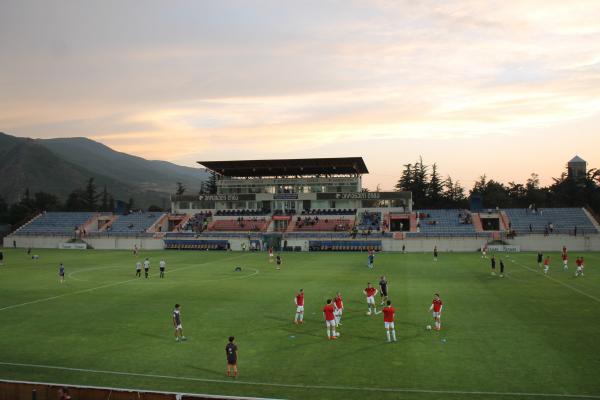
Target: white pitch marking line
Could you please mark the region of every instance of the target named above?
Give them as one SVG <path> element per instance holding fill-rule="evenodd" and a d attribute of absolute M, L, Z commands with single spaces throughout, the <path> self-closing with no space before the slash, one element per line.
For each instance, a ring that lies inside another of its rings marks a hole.
<path fill-rule="evenodd" d="M 140 377 L 200 382 L 215 383 L 222 383 L 240 385 L 261 386 L 291 388 L 310 389 L 344 390 L 349 391 L 384 392 L 409 393 L 440 394 L 479 395 L 502 396 L 539 397 L 572 398 L 593 399 L 600 399 L 600 394 L 596 395 L 549 393 L 511 392 L 476 391 L 442 390 L 407 388 L 382 388 L 362 387 L 323 385 L 290 384 L 280 383 L 257 382 L 245 381 L 235 381 L 229 380 L 162 375 L 115 371 L 89 369 L 43 365 L 20 363 L 0 362 L 1 365 L 69 371 L 126 376 L 136 376 Z"/>
<path fill-rule="evenodd" d="M 600 298 L 598 298 L 583 291 L 573 286 L 563 282 L 559 280 L 548 275 L 543 274 L 544 277 L 553 281 L 578 293 L 583 295 L 600 303 Z M 539 271 L 531 268 L 519 262 L 517 262 L 517 264 L 530 271 L 536 273 L 542 273 Z"/>
<path fill-rule="evenodd" d="M 116 282 L 95 287 L 62 294 L 45 298 L 40 299 L 18 304 L 16 304 L 0 308 L 0 312 L 3 311 L 20 307 L 28 305 L 35 304 L 60 298 L 67 296 L 90 292 L 96 290 L 105 288 L 124 284 L 138 280 L 137 276 L 136 278 L 128 279 L 128 280 Z M 199 265 L 209 264 L 220 260 L 215 260 L 207 262 L 174 269 L 169 272 L 173 272 L 196 267 Z M 242 256 L 238 256 L 225 259 L 229 260 L 241 257 Z"/>

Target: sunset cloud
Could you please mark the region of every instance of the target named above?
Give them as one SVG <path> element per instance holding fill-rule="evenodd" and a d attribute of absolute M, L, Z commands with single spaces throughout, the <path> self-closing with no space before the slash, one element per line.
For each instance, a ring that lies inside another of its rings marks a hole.
<path fill-rule="evenodd" d="M 142 9 L 136 2 L 54 3 L 10 1 L 0 4 L 0 48 L 4 56 L 0 68 L 0 131 L 31 137 L 86 136 L 135 155 L 193 165 L 195 160 L 295 156 L 364 155 L 372 172 L 366 183 L 391 188 L 402 165 L 422 155 L 468 185 L 483 171 L 503 181 L 522 179 L 520 170 L 506 165 L 506 154 L 519 154 L 528 159 L 520 166 L 540 173 L 546 182 L 561 172 L 564 162 L 578 151 L 594 166 L 600 166 L 600 155 L 588 149 L 600 147 L 597 131 L 600 115 L 600 6 L 597 1 L 527 1 L 494 3 L 465 1 L 344 1 L 287 3 L 278 1 L 234 2 L 148 2 Z M 474 162 L 494 160 L 481 168 L 464 167 L 465 155 Z M 495 149 L 486 158 L 472 152 L 476 147 Z M 546 143 L 548 137 L 569 143 Z"/>

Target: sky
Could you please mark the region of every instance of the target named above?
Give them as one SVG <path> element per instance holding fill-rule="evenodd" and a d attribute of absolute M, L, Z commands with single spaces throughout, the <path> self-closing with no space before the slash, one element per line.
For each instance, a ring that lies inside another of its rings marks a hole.
<path fill-rule="evenodd" d="M 523 182 L 535 171 L 546 185 L 563 172 L 566 162 L 576 154 L 588 161 L 588 167 L 600 167 L 600 0 L 484 1 L 385 1 L 320 0 L 160 1 L 57 1 L 1 0 L 0 9 L 0 131 L 17 136 L 40 138 L 84 136 L 130 154 L 195 167 L 197 160 L 216 160 L 363 156 L 370 172 L 362 181 L 370 189 L 391 190 L 405 165 L 422 157 L 426 164 L 436 163 L 442 176 L 449 175 L 469 189 L 480 174 L 504 182 Z"/>

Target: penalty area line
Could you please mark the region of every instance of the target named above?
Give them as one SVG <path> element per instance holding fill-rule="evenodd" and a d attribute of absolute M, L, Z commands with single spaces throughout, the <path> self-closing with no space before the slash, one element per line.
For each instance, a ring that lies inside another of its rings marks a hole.
<path fill-rule="evenodd" d="M 20 363 L 4 362 L 0 361 L 0 365 L 19 367 L 45 369 L 112 375 L 123 376 L 133 376 L 147 378 L 153 378 L 169 380 L 174 380 L 226 384 L 301 389 L 333 390 L 344 391 L 382 392 L 403 393 L 443 394 L 500 396 L 507 397 L 542 397 L 584 399 L 600 399 L 600 394 L 596 395 L 556 393 L 507 392 L 483 391 L 437 390 L 433 389 L 401 388 L 382 388 L 347 386 L 292 384 L 246 381 L 189 377 L 139 373 L 78 368 Z"/>
<path fill-rule="evenodd" d="M 67 296 L 80 294 L 90 292 L 101 289 L 120 285 L 135 281 L 141 279 L 136 277 L 131 279 L 126 280 L 102 285 L 86 289 L 79 290 L 49 297 L 39 299 L 27 302 L 12 305 L 0 308 L 0 312 L 3 311 L 21 307 L 28 305 L 49 301 Z M 200 265 L 210 264 L 217 261 L 211 261 L 192 265 L 185 267 L 177 268 L 167 272 L 172 273 L 178 271 L 194 268 Z M 233 260 L 242 256 L 233 256 L 235 257 L 230 257 L 223 261 Z M 255 270 L 256 272 L 250 275 L 244 277 L 254 276 L 254 275 L 258 274 L 258 270 Z M 239 279 L 242 277 L 234 277 Z"/>
<path fill-rule="evenodd" d="M 546 278 L 552 281 L 572 290 L 587 297 L 600 303 L 600 298 L 598 298 L 579 289 L 573 286 L 559 280 L 548 275 L 543 274 L 542 272 L 535 269 L 529 267 L 519 262 L 515 263 L 526 269 L 534 273 L 538 273 L 543 275 Z"/>

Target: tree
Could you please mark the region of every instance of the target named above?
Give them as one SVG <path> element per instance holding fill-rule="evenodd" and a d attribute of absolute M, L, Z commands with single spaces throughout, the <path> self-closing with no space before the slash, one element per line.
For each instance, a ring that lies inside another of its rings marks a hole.
<path fill-rule="evenodd" d="M 403 170 L 400 178 L 395 186 L 396 191 L 409 191 L 412 189 L 413 181 L 413 175 L 412 164 L 404 164 L 404 170 Z"/>
<path fill-rule="evenodd" d="M 55 211 L 60 209 L 61 205 L 58 197 L 52 194 L 44 192 L 36 192 L 34 195 L 33 205 L 34 203 L 34 209 L 38 211 Z"/>
<path fill-rule="evenodd" d="M 86 211 L 86 205 L 84 200 L 85 194 L 82 189 L 76 189 L 69 194 L 65 204 L 65 211 Z"/>
<path fill-rule="evenodd" d="M 207 194 L 216 194 L 217 192 L 217 179 L 216 172 L 214 171 L 210 171 L 210 174 L 208 179 L 206 182 L 206 187 L 205 187 Z"/>
<path fill-rule="evenodd" d="M 151 205 L 148 207 L 148 211 L 151 212 L 161 212 L 164 210 L 160 207 L 155 205 Z"/>
<path fill-rule="evenodd" d="M 132 211 L 134 208 L 134 199 L 130 197 L 126 205 L 127 211 Z"/>
<path fill-rule="evenodd" d="M 185 193 L 186 189 L 186 188 L 181 182 L 177 182 L 176 184 L 177 186 L 176 191 L 176 195 L 183 195 Z"/>
<path fill-rule="evenodd" d="M 442 199 L 443 191 L 443 184 L 437 170 L 437 165 L 435 162 L 432 166 L 432 169 L 429 182 L 427 186 L 427 202 L 430 206 L 439 207 L 441 206 L 440 201 Z"/>
<path fill-rule="evenodd" d="M 111 209 L 109 205 L 109 196 L 106 185 L 104 185 L 103 190 L 101 194 L 101 201 L 100 210 L 103 211 L 110 211 Z"/>
<path fill-rule="evenodd" d="M 97 193 L 96 185 L 94 183 L 94 177 L 89 178 L 88 182 L 84 191 L 82 200 L 86 211 L 97 211 L 97 203 L 101 195 Z"/>

